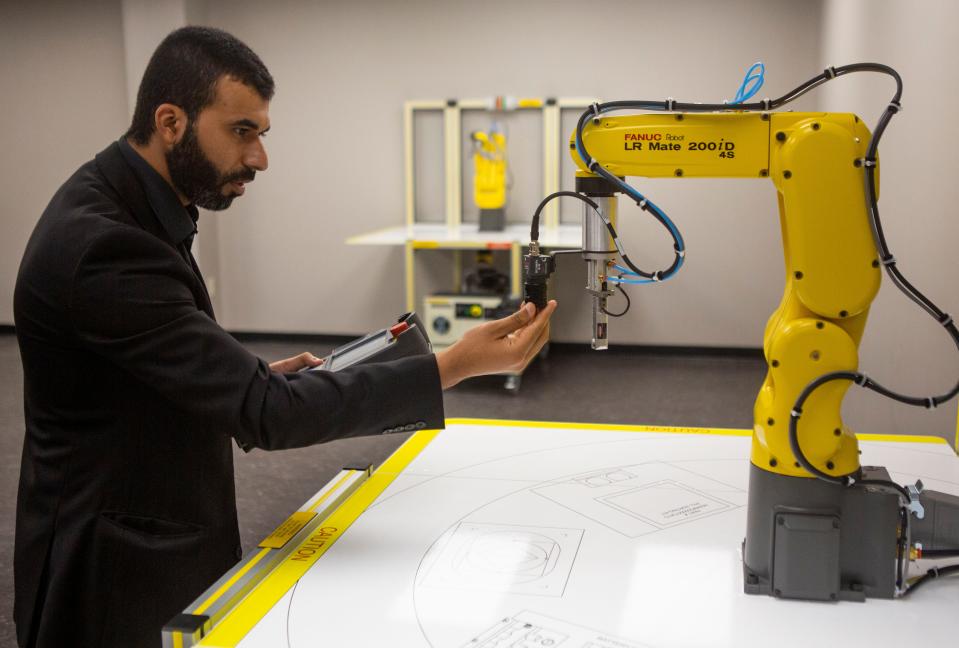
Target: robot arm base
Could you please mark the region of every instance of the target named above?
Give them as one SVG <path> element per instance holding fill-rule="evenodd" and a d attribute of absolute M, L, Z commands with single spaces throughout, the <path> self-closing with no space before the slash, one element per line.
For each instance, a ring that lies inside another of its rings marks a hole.
<path fill-rule="evenodd" d="M 904 568 L 901 561 L 897 565 L 896 556 L 901 552 L 899 531 L 901 506 L 898 494 L 883 489 L 866 487 L 847 487 L 810 478 L 781 475 L 751 465 L 747 533 L 743 551 L 744 591 L 748 594 L 762 594 L 791 599 L 830 601 L 848 600 L 861 602 L 867 598 L 894 598 L 898 590 L 899 570 Z M 863 468 L 863 478 L 889 480 L 888 472 L 882 468 Z"/>

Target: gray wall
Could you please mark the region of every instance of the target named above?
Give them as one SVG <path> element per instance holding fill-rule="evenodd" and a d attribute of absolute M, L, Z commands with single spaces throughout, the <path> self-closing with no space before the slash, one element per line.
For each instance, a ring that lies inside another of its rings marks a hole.
<path fill-rule="evenodd" d="M 57 188 L 79 166 L 123 132 L 127 124 L 123 43 L 119 0 L 92 0 L 88 2 L 13 2 L 0 0 L 0 86 L 3 90 L 4 131 L 0 160 L 0 323 L 13 323 L 13 286 L 22 253 L 35 222 Z"/>
<path fill-rule="evenodd" d="M 820 67 L 820 2 L 749 0 L 730 2 L 605 2 L 588 6 L 573 1 L 499 2 L 380 2 L 357 3 L 207 3 L 209 22 L 225 27 L 250 42 L 273 70 L 279 88 L 271 109 L 273 128 L 267 140 L 272 165 L 229 212 L 219 216 L 218 313 L 225 325 L 237 329 L 353 333 L 372 328 L 403 309 L 402 256 L 398 249 L 344 247 L 342 241 L 351 235 L 403 222 L 402 133 L 401 106 L 409 98 L 477 97 L 506 94 L 533 96 L 674 97 L 702 100 L 731 97 L 749 63 L 763 57 L 769 69 L 768 93 L 782 92 Z M 671 284 L 633 292 L 634 310 L 612 328 L 613 343 L 758 346 L 765 320 L 781 294 L 782 267 L 774 189 L 768 181 L 639 181 L 681 224 L 689 246 L 688 266 Z M 541 196 L 539 124 L 528 115 L 510 119 L 516 185 L 509 210 L 515 220 L 528 219 Z M 564 259 L 553 338 L 563 341 L 588 340 L 588 318 L 579 261 Z M 668 235 L 624 201 L 621 230 L 633 257 L 656 267 L 672 259 Z M 437 153 L 423 163 L 441 172 L 439 141 L 424 134 L 422 151 Z M 419 205 L 426 215 L 437 212 L 443 196 L 422 194 Z M 445 265 L 421 252 L 425 267 L 439 274 Z M 578 218 L 578 206 L 566 205 L 567 218 Z M 566 183 L 572 185 L 572 170 L 567 164 Z M 812 98 L 796 107 L 815 108 Z M 532 170 L 524 171 L 522 159 L 530 159 Z M 434 135 L 439 135 L 439 120 L 432 121 Z"/>

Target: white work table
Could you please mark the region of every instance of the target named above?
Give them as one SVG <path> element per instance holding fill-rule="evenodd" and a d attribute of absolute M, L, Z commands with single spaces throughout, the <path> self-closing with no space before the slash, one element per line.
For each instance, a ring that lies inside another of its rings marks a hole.
<path fill-rule="evenodd" d="M 745 521 L 750 441 L 749 431 L 456 420 L 443 432 L 420 431 L 312 527 L 292 539 L 280 566 L 221 618 L 199 645 L 256 648 L 326 646 L 472 648 L 601 648 L 865 646 L 954 646 L 959 636 L 959 578 L 935 580 L 905 599 L 831 603 L 792 601 L 743 594 L 741 552 Z M 927 437 L 860 436 L 863 464 L 885 466 L 900 484 L 922 479 L 927 488 L 959 494 L 959 459 L 943 440 Z M 333 497 L 324 489 L 311 503 Z"/>
<path fill-rule="evenodd" d="M 347 245 L 401 245 L 410 242 L 417 246 L 425 248 L 469 249 L 501 246 L 508 247 L 513 244 L 528 244 L 530 235 L 530 223 L 510 223 L 501 231 L 479 231 L 477 223 L 464 223 L 454 226 L 443 223 L 416 223 L 411 225 L 391 227 L 347 238 Z M 552 228 L 544 227 L 540 229 L 540 245 L 544 248 L 579 248 L 582 243 L 582 230 L 579 224 L 563 224 Z"/>

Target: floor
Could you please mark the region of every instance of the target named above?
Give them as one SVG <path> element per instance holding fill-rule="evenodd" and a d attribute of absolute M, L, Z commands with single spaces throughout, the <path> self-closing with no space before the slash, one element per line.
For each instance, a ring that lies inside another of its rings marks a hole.
<path fill-rule="evenodd" d="M 585 346 L 553 345 L 546 358 L 538 360 L 525 372 L 518 394 L 505 391 L 502 377 L 485 377 L 465 382 L 445 394 L 446 417 L 457 417 L 748 428 L 752 423 L 752 404 L 765 372 L 765 365 L 758 352 L 698 353 L 621 348 L 601 353 L 590 352 Z M 347 464 L 368 463 L 379 465 L 407 436 L 398 434 L 340 441 L 304 449 L 275 452 L 236 452 L 236 485 L 241 534 L 245 551 L 250 549 Z M 16 495 L 23 436 L 21 370 L 15 336 L 0 333 L 0 549 L 0 647 L 14 646 L 12 564 Z M 329 342 L 307 345 L 301 340 L 245 341 L 252 352 L 270 361 L 308 350 L 320 355 L 329 351 Z"/>

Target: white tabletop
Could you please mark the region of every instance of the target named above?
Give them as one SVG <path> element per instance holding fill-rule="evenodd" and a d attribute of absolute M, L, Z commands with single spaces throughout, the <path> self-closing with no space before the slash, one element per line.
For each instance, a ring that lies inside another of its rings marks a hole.
<path fill-rule="evenodd" d="M 404 245 L 407 241 L 433 244 L 437 247 L 475 247 L 479 246 L 517 243 L 528 245 L 530 238 L 530 224 L 510 224 L 501 232 L 480 232 L 476 223 L 464 223 L 457 227 L 450 227 L 443 223 L 417 223 L 410 226 L 397 226 L 354 236 L 347 239 L 347 243 L 353 245 Z M 540 227 L 540 243 L 543 248 L 579 248 L 582 243 L 581 225 L 560 225 L 555 228 Z"/>
<path fill-rule="evenodd" d="M 750 439 L 747 432 L 657 428 L 642 430 L 543 424 L 500 424 L 465 421 L 451 425 L 430 442 L 239 644 L 245 648 L 331 646 L 638 648 L 695 647 L 904 646 L 955 646 L 959 632 L 959 583 L 956 578 L 932 582 L 906 599 L 831 603 L 791 601 L 743 594 L 740 544 L 744 535 Z M 947 443 L 900 440 L 862 440 L 863 464 L 886 466 L 894 479 L 904 484 L 921 477 L 927 488 L 959 493 L 959 461 Z"/>

